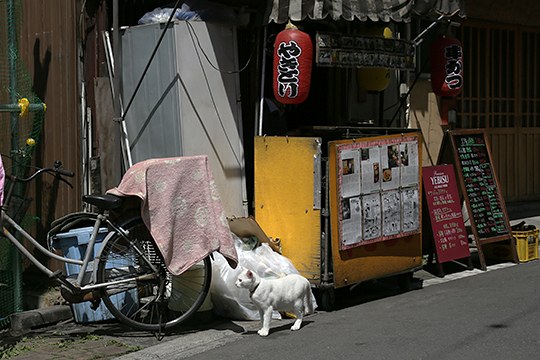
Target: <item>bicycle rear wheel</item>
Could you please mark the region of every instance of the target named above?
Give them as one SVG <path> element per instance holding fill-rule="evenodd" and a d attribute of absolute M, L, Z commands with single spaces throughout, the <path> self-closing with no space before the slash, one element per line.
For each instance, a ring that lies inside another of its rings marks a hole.
<path fill-rule="evenodd" d="M 147 331 L 164 331 L 180 324 L 193 315 L 200 307 L 208 294 L 211 280 L 211 263 L 208 257 L 196 264 L 179 276 L 172 276 L 165 266 L 163 259 L 154 241 L 141 218 L 136 218 L 123 228 L 126 233 L 126 237 L 118 233 L 103 244 L 97 271 L 97 279 L 99 283 L 110 283 L 116 281 L 124 280 L 124 282 L 109 285 L 101 289 L 102 300 L 109 310 L 118 320 L 136 329 Z"/>

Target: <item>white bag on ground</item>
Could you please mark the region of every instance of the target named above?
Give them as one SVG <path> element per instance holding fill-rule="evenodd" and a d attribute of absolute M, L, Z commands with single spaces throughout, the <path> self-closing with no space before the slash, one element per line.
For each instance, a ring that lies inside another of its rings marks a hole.
<path fill-rule="evenodd" d="M 289 259 L 273 251 L 268 244 L 264 243 L 252 250 L 245 249 L 244 242 L 237 236 L 233 233 L 233 237 L 238 255 L 239 265 L 236 269 L 232 269 L 221 254 L 214 253 L 214 259 L 212 262 L 212 282 L 210 291 L 214 308 L 214 312 L 218 315 L 235 320 L 259 320 L 259 314 L 257 309 L 251 301 L 248 291 L 236 287 L 235 282 L 238 276 L 244 268 L 254 271 L 262 278 L 269 279 L 282 277 L 288 274 L 299 273 Z M 279 320 L 282 316 L 275 310 L 272 317 Z M 312 299 L 315 309 L 317 304 L 312 294 Z"/>

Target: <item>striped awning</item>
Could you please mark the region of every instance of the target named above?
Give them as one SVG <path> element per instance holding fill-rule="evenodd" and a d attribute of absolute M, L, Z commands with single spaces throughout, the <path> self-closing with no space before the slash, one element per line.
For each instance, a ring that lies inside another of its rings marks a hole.
<path fill-rule="evenodd" d="M 298 21 L 308 18 L 314 20 L 330 19 L 351 21 L 356 19 L 362 21 L 408 22 L 412 14 L 427 16 L 435 14 L 449 16 L 457 14 L 464 16 L 463 0 L 270 0 L 267 15 L 267 22 L 284 23 L 289 20 Z"/>

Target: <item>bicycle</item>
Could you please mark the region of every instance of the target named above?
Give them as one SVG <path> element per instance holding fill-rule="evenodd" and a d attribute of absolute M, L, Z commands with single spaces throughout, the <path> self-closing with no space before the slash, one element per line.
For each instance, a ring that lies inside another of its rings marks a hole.
<path fill-rule="evenodd" d="M 56 161 L 53 167 L 40 168 L 27 178 L 21 178 L 11 175 L 5 175 L 9 181 L 1 213 L 2 235 L 7 239 L 40 270 L 60 285 L 60 291 L 65 300 L 72 304 L 90 301 L 94 310 L 103 302 L 114 317 L 121 322 L 137 330 L 162 332 L 177 326 L 189 319 L 200 308 L 208 294 L 211 280 L 211 254 L 177 277 L 173 277 L 167 268 L 155 242 L 139 214 L 113 217 L 114 210 L 121 209 L 126 199 L 109 194 L 99 195 L 84 195 L 81 200 L 97 209 L 97 212 L 75 212 L 53 221 L 47 236 L 48 249 L 43 246 L 27 232 L 8 214 L 15 184 L 29 182 L 45 172 L 54 176 L 56 181 L 63 181 L 71 185 L 64 177 L 74 177 L 73 172 L 62 169 L 62 162 Z M 56 235 L 92 223 L 92 233 L 83 259 L 74 259 L 54 253 L 53 243 Z M 16 238 L 19 233 L 47 257 L 69 264 L 80 265 L 79 274 L 66 276 L 62 270 L 52 271 L 34 256 L 25 245 Z M 91 250 L 96 245 L 99 233 L 105 226 L 107 234 L 101 243 L 100 249 L 93 258 Z"/>

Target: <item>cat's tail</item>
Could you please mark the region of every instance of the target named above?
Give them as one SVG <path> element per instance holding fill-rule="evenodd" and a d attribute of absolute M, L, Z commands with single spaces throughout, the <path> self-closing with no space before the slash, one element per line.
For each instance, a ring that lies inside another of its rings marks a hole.
<path fill-rule="evenodd" d="M 304 309 L 306 314 L 310 314 L 314 313 L 314 308 L 312 298 L 311 286 L 309 286 L 304 296 Z"/>

